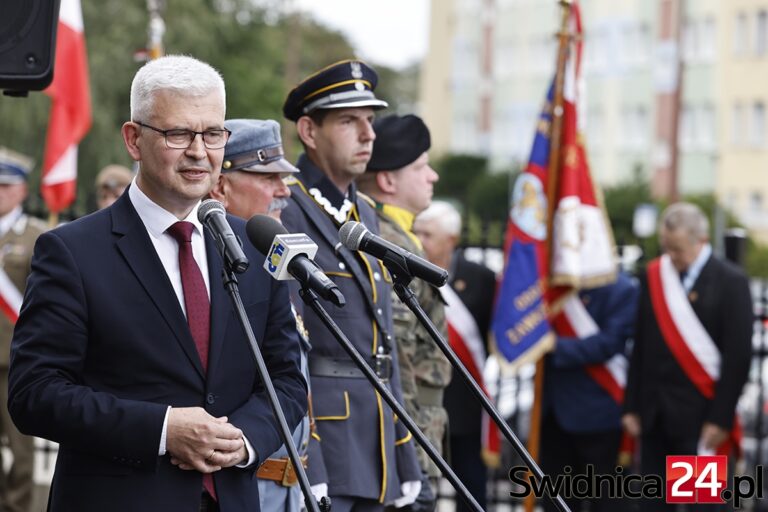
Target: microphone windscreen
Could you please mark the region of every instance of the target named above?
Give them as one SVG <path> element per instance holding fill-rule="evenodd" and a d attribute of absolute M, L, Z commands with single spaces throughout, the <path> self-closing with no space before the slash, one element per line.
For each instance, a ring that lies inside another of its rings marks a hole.
<path fill-rule="evenodd" d="M 222 203 L 214 199 L 207 199 L 202 201 L 198 209 L 198 220 L 204 224 L 209 214 L 215 210 L 219 210 L 222 214 L 226 214 L 226 211 Z"/>
<path fill-rule="evenodd" d="M 362 224 L 355 221 L 348 221 L 339 228 L 339 235 L 341 243 L 347 248 L 354 251 L 359 250 L 360 244 L 365 234 L 369 230 Z"/>
<path fill-rule="evenodd" d="M 246 232 L 249 239 L 253 246 L 263 254 L 268 254 L 275 236 L 288 233 L 281 223 L 275 219 L 266 215 L 256 215 L 246 222 Z"/>

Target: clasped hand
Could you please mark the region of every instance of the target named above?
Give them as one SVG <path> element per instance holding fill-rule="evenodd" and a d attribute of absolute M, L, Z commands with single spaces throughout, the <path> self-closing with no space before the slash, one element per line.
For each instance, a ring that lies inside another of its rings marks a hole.
<path fill-rule="evenodd" d="M 242 431 L 228 422 L 228 417 L 213 417 L 200 407 L 171 408 L 168 418 L 166 447 L 173 464 L 184 470 L 194 470 L 204 473 L 211 473 L 239 464 L 248 458 Z"/>

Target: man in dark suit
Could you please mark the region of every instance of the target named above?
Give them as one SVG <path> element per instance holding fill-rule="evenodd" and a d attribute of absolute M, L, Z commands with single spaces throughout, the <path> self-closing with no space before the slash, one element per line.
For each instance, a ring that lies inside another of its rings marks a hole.
<path fill-rule="evenodd" d="M 647 274 L 642 278 L 635 344 L 630 364 L 623 423 L 627 431 L 641 439 L 642 473 L 664 475 L 666 455 L 728 454 L 737 402 L 748 375 L 752 350 L 753 312 L 748 279 L 742 271 L 730 263 L 714 257 L 708 241 L 709 223 L 699 207 L 686 203 L 676 203 L 667 208 L 662 217 L 660 235 L 664 255 L 649 264 Z M 663 500 L 648 500 L 643 506 L 645 510 L 668 510 Z"/>
<path fill-rule="evenodd" d="M 461 231 L 461 217 L 453 206 L 443 201 L 433 201 L 430 207 L 416 217 L 413 230 L 420 237 L 427 259 L 439 266 L 449 270 L 449 285 L 474 320 L 474 326 L 463 326 L 453 325 L 453 333 L 466 333 L 460 341 L 466 345 L 466 350 L 455 350 L 472 375 L 481 383 L 484 364 L 487 354 L 486 341 L 491 319 L 496 283 L 495 274 L 485 266 L 466 260 L 461 250 L 457 250 Z M 482 406 L 462 378 L 454 377 L 445 391 L 444 404 L 448 414 L 449 450 L 451 466 L 481 507 L 486 510 L 487 465 L 493 466 L 498 464 L 498 453 L 493 445 L 483 441 L 482 422 Z M 455 305 L 449 302 L 446 312 L 449 324 L 457 322 L 463 316 L 450 313 Z M 462 500 L 457 500 L 456 507 L 457 512 L 470 510 Z M 457 341 L 450 334 L 449 339 L 452 345 Z M 473 357 L 461 357 L 470 353 Z M 449 291 L 442 287 L 443 294 Z"/>
<path fill-rule="evenodd" d="M 61 443 L 49 501 L 49 510 L 105 511 L 251 511 L 259 509 L 258 488 L 252 478 L 259 462 L 282 444 L 252 354 L 220 281 L 222 262 L 211 234 L 197 219 L 197 206 L 218 179 L 228 133 L 224 128 L 225 96 L 223 80 L 213 68 L 191 57 L 170 56 L 151 61 L 138 71 L 131 86 L 131 121 L 123 124 L 122 133 L 129 155 L 140 164 L 138 175 L 127 191 L 110 207 L 44 234 L 37 242 L 24 303 L 13 339 L 10 372 L 9 409 L 19 430 Z M 239 278 L 243 302 L 291 429 L 296 426 L 306 411 L 306 386 L 299 367 L 299 344 L 285 286 L 269 279 L 259 267 L 264 256 L 249 246 L 244 249 L 252 267 Z M 244 221 L 229 216 L 233 231 L 245 240 Z"/>
<path fill-rule="evenodd" d="M 626 380 L 627 359 L 625 355 L 626 346 L 631 337 L 637 312 L 637 285 L 620 273 L 614 283 L 581 291 L 578 295 L 567 299 L 562 312 L 552 320 L 557 335 L 554 350 L 546 357 L 540 449 L 540 458 L 543 471 L 553 477 L 565 474 L 565 468 L 570 466 L 572 474 L 586 474 L 588 465 L 592 465 L 595 474 L 615 474 L 622 437 L 621 421 L 622 402 Z M 622 510 L 618 500 L 612 500 L 604 493 L 599 500 L 590 500 L 590 511 L 605 512 Z M 586 500 L 573 497 L 564 499 L 573 512 L 581 510 Z M 553 502 L 545 498 L 544 510 L 548 512 L 557 510 Z"/>
<path fill-rule="evenodd" d="M 336 283 L 346 299 L 345 308 L 324 304 L 331 316 L 359 352 L 402 403 L 397 354 L 392 337 L 391 281 L 380 261 L 359 251 L 349 251 L 340 242 L 338 232 L 340 226 L 349 219 L 361 222 L 378 234 L 376 215 L 372 207 L 357 197 L 354 179 L 366 170 L 375 136 L 372 126 L 374 111 L 387 105 L 373 94 L 378 80 L 375 71 L 359 60 L 347 60 L 329 66 L 308 77 L 290 92 L 283 106 L 284 117 L 294 122 L 305 151 L 296 164 L 301 171 L 290 186 L 291 196 L 281 218 L 288 231 L 305 233 L 318 244 L 315 262 Z M 309 361 L 313 410 L 322 457 L 309 460 L 308 477 L 319 495 L 326 484 L 335 512 L 382 510 L 385 505 L 405 506 L 413 503 L 421 488 L 421 474 L 410 434 L 385 403 L 314 312 L 305 308 L 303 318 L 312 343 Z"/>

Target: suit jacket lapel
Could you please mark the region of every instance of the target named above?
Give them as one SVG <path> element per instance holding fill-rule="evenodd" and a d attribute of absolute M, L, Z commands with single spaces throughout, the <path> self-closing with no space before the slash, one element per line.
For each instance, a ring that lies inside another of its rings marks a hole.
<path fill-rule="evenodd" d="M 223 284 L 222 274 L 223 262 L 210 231 L 204 228 L 210 288 L 211 306 L 210 310 L 211 318 L 208 378 L 210 379 L 213 373 L 218 366 L 224 341 L 224 334 L 230 316 L 228 312 L 230 302 Z"/>
<path fill-rule="evenodd" d="M 150 299 L 168 324 L 172 332 L 190 361 L 202 378 L 206 378 L 185 317 L 171 283 L 150 239 L 146 229 L 125 192 L 115 203 L 111 210 L 113 227 L 113 232 L 122 236 L 117 240 L 116 245 L 134 274 L 145 290 Z"/>

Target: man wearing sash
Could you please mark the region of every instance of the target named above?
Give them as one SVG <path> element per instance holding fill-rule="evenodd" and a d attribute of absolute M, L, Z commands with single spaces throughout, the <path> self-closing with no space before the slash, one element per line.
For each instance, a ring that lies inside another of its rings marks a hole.
<path fill-rule="evenodd" d="M 366 194 L 378 217 L 381 237 L 412 253 L 423 256 L 423 248 L 413 229 L 414 216 L 429 206 L 438 175 L 429 164 L 428 150 L 431 144 L 430 133 L 423 121 L 415 115 L 389 115 L 375 120 L 373 125 L 376 139 L 366 173 L 356 180 L 360 191 Z M 401 380 L 406 409 L 440 454 L 443 446 L 448 419 L 443 403 L 444 390 L 451 379 L 451 365 L 432 338 L 413 313 L 397 296 L 393 295 L 394 332 L 399 354 Z M 447 335 L 443 300 L 438 289 L 420 279 L 413 279 L 409 285 L 427 315 L 446 339 Z M 423 481 L 420 503 L 434 502 L 440 471 L 420 447 L 417 451 L 422 471 L 432 480 L 432 493 L 428 496 L 429 487 L 427 477 Z"/>
<path fill-rule="evenodd" d="M 13 460 L 7 475 L 0 465 L 0 510 L 11 512 L 27 512 L 32 502 L 33 481 L 34 439 L 20 433 L 11 420 L 7 406 L 7 388 L 11 338 L 18 315 L 30 267 L 33 248 L 37 237 L 47 229 L 44 222 L 23 213 L 22 204 L 28 193 L 27 179 L 32 167 L 31 159 L 0 146 L 0 308 L 3 313 L 0 317 L 0 387 L 0 435 L 6 437 Z"/>
<path fill-rule="evenodd" d="M 638 291 L 636 285 L 626 276 L 619 274 L 615 282 L 605 286 L 582 291 L 566 300 L 563 311 L 552 320 L 557 337 L 554 351 L 547 356 L 544 383 L 543 416 L 541 430 L 541 457 L 542 469 L 553 477 L 564 472 L 565 467 L 570 466 L 573 474 L 586 474 L 586 465 L 592 465 L 596 474 L 614 474 L 622 438 L 621 415 L 626 376 L 627 360 L 624 352 L 633 330 L 637 309 Z M 615 500 L 608 500 L 604 488 L 601 499 L 592 501 L 590 511 L 618 511 L 620 506 Z M 565 500 L 573 511 L 581 510 L 581 503 L 576 497 Z M 544 511 L 557 510 L 551 500 L 544 500 Z"/>
<path fill-rule="evenodd" d="M 373 69 L 356 59 L 333 64 L 309 76 L 290 92 L 283 107 L 284 116 L 295 123 L 304 151 L 296 165 L 301 171 L 290 184 L 291 197 L 281 219 L 289 232 L 305 233 L 320 246 L 314 260 L 338 286 L 347 300 L 343 309 L 323 302 L 329 314 L 382 381 L 386 382 L 397 398 L 402 402 L 397 354 L 392 332 L 391 285 L 388 274 L 380 261 L 361 252 L 351 252 L 340 243 L 338 229 L 347 220 L 362 222 L 373 232 L 378 233 L 376 213 L 370 205 L 357 197 L 354 179 L 364 173 L 371 155 L 375 135 L 372 125 L 375 110 L 388 106 L 374 95 L 378 77 Z M 385 505 L 405 506 L 413 503 L 421 488 L 421 474 L 411 436 L 315 313 L 306 307 L 303 316 L 313 346 L 309 359 L 313 409 L 322 456 L 311 460 L 307 471 L 313 488 L 327 486 L 334 512 L 381 511 Z"/>
<path fill-rule="evenodd" d="M 663 255 L 649 263 L 646 275 L 642 278 L 635 346 L 631 359 L 623 420 L 626 431 L 641 438 L 642 473 L 664 475 L 666 455 L 729 454 L 732 448 L 736 404 L 748 375 L 752 351 L 753 311 L 748 279 L 742 271 L 731 263 L 714 257 L 709 242 L 709 223 L 699 208 L 689 203 L 676 203 L 666 209 L 662 217 L 660 232 Z M 643 510 L 662 510 L 666 508 L 663 500 L 648 500 Z"/>

